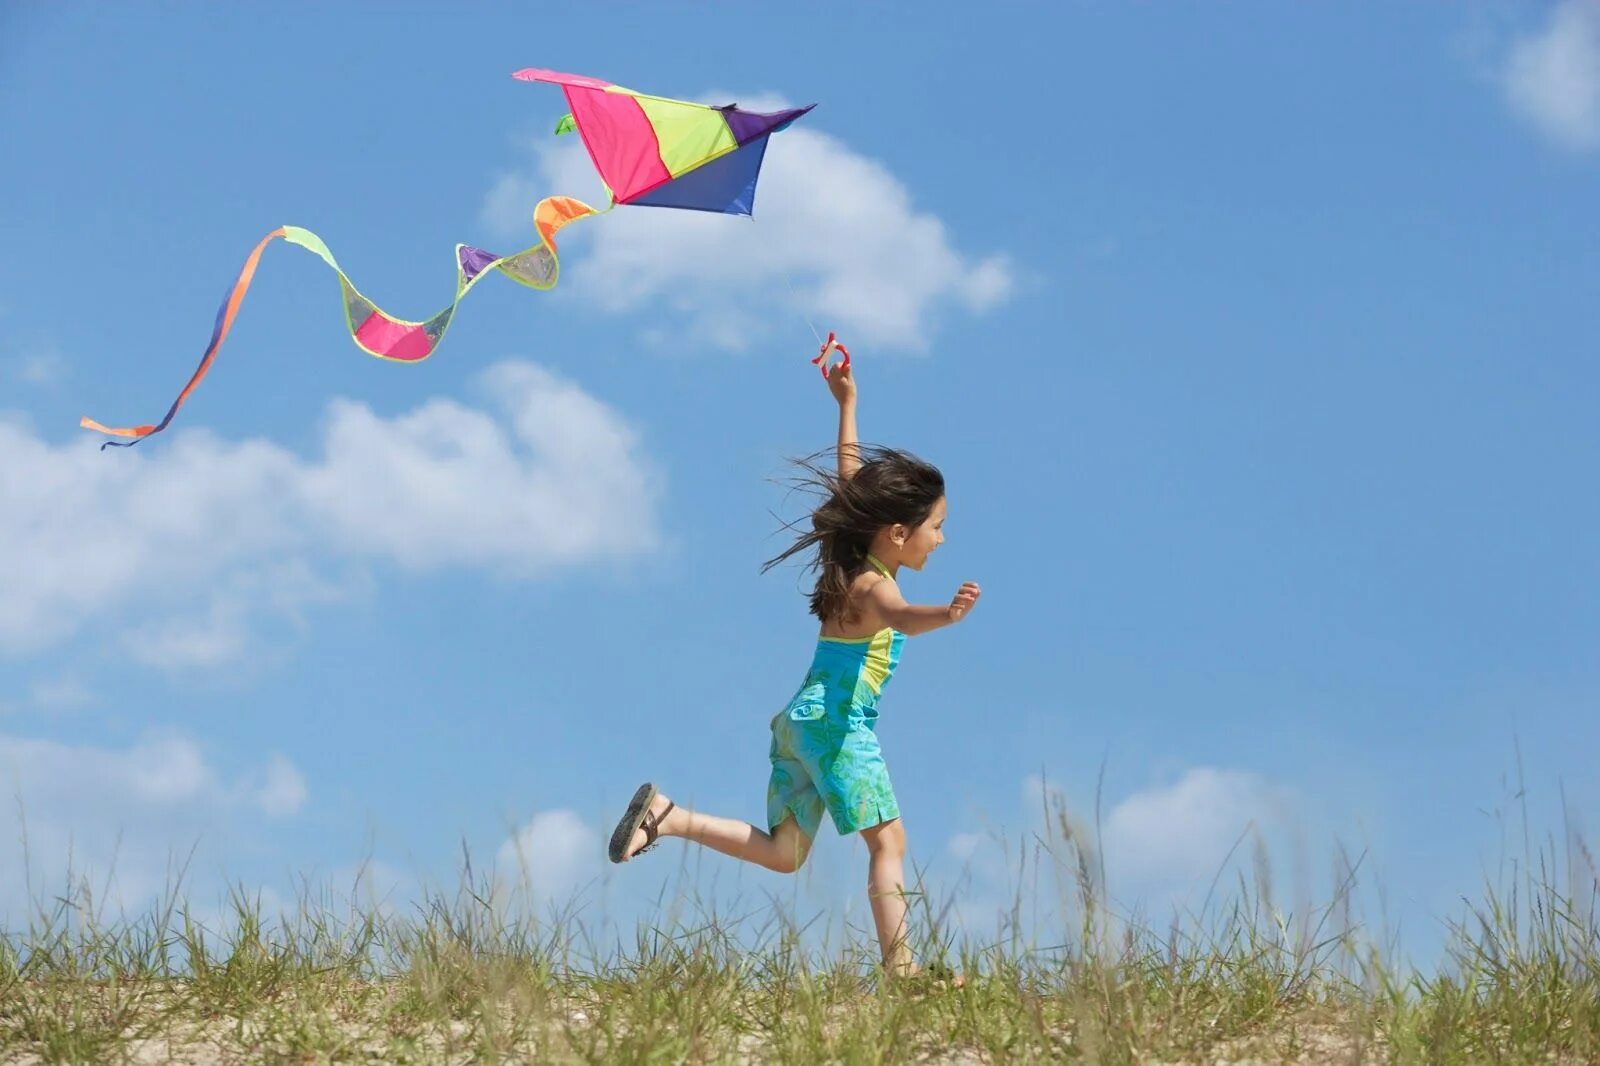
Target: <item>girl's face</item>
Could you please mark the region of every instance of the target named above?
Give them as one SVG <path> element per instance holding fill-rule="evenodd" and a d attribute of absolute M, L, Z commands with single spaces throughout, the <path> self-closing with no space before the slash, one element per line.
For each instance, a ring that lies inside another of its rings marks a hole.
<path fill-rule="evenodd" d="M 910 531 L 900 548 L 900 562 L 914 570 L 921 571 L 931 553 L 945 541 L 942 529 L 947 513 L 946 499 L 941 496 L 934 505 L 927 518 L 921 525 Z"/>

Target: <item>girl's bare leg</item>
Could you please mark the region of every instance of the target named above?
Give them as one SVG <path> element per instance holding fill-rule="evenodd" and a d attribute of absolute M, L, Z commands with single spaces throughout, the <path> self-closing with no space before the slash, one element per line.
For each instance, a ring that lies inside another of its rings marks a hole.
<path fill-rule="evenodd" d="M 869 898 L 886 971 L 895 976 L 909 976 L 918 970 L 907 943 L 908 924 L 907 919 L 908 906 L 904 888 L 903 862 L 906 846 L 906 836 L 900 819 L 896 818 L 864 830 L 861 834 L 869 849 Z"/>
<path fill-rule="evenodd" d="M 792 813 L 770 833 L 746 822 L 699 813 L 676 805 L 659 823 L 659 835 L 681 837 L 701 844 L 721 853 L 782 873 L 794 873 L 805 861 L 811 842 L 800 830 Z M 667 796 L 658 793 L 650 807 L 659 818 L 670 802 Z M 646 835 L 642 829 L 635 833 L 628 850 L 630 856 L 646 843 Z"/>

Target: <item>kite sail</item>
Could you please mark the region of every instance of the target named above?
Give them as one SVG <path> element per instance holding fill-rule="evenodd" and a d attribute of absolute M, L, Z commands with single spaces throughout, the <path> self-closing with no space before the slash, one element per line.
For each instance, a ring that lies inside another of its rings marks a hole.
<path fill-rule="evenodd" d="M 666 207 L 748 215 L 753 211 L 755 187 L 769 138 L 811 110 L 815 105 L 767 113 L 747 111 L 732 104 L 719 107 L 652 96 L 593 78 L 528 67 L 512 74 L 518 80 L 561 85 L 571 111 L 556 128 L 559 134 L 574 125 L 615 204 Z"/>
<path fill-rule="evenodd" d="M 553 288 L 560 272 L 554 235 L 569 223 L 604 213 L 619 203 L 751 215 L 755 188 L 769 136 L 809 111 L 811 107 L 761 113 L 650 96 L 588 77 L 528 68 L 512 75 L 519 80 L 555 83 L 563 87 L 571 112 L 558 123 L 557 133 L 577 132 L 607 187 L 612 201 L 603 210 L 566 196 L 546 197 L 535 206 L 533 219 L 540 243 L 506 257 L 464 244 L 456 245 L 456 290 L 449 306 L 420 322 L 399 319 L 381 310 L 355 287 L 319 236 L 295 225 L 278 227 L 260 239 L 226 292 L 199 365 L 162 420 L 152 425 L 111 428 L 85 416 L 79 425 L 123 440 L 106 441 L 102 447 L 131 445 L 166 428 L 208 372 L 235 319 L 266 245 L 279 238 L 316 254 L 336 273 L 340 282 L 347 325 L 354 344 L 375 357 L 413 364 L 428 358 L 439 346 L 461 300 L 492 269 L 536 291 Z"/>

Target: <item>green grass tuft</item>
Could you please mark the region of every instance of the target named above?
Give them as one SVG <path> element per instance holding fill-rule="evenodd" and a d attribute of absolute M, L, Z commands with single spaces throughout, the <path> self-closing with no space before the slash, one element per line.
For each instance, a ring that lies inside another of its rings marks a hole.
<path fill-rule="evenodd" d="M 1264 855 L 1256 854 L 1256 878 L 1159 929 L 1109 905 L 1098 858 L 1057 811 L 1050 840 L 1036 842 L 1027 860 L 1060 872 L 1068 888 L 1061 912 L 1073 917 L 1044 944 L 1024 936 L 1020 895 L 999 934 L 982 942 L 961 934 L 926 894 L 913 897 L 917 954 L 965 974 L 963 987 L 884 979 L 870 935 L 863 930 L 824 950 L 793 915 L 775 904 L 735 917 L 689 899 L 671 925 L 639 928 L 630 944 L 602 952 L 586 943 L 575 908 L 543 918 L 475 879 L 469 862 L 455 893 L 430 895 L 406 915 L 344 901 L 302 885 L 290 914 L 268 915 L 257 897 L 235 890 L 224 919 L 203 921 L 181 900 L 181 876 L 146 913 L 107 920 L 88 884 L 68 878 L 68 891 L 33 907 L 25 928 L 0 934 L 0 1062 L 739 1062 L 1211 1062 L 1575 1063 L 1600 1061 L 1600 940 L 1592 859 L 1575 836 L 1559 865 L 1554 845 L 1513 864 L 1451 923 L 1446 959 L 1436 973 L 1422 974 L 1388 962 L 1351 904 L 1361 863 L 1340 855 L 1334 901 L 1310 914 L 1288 915 L 1274 908 Z"/>

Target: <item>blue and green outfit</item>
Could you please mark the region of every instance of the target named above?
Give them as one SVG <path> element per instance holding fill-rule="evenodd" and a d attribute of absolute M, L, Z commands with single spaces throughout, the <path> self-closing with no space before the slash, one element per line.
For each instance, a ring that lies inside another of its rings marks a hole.
<path fill-rule="evenodd" d="M 906 635 L 886 627 L 869 637 L 857 639 L 820 637 L 807 678 L 786 708 L 773 719 L 767 809 L 769 828 L 775 828 L 791 813 L 807 837 L 815 838 L 825 807 L 840 834 L 853 833 L 899 817 L 899 810 L 876 734 L 877 702 L 898 663 Z M 885 577 L 892 577 L 881 562 L 869 554 L 868 562 Z"/>

